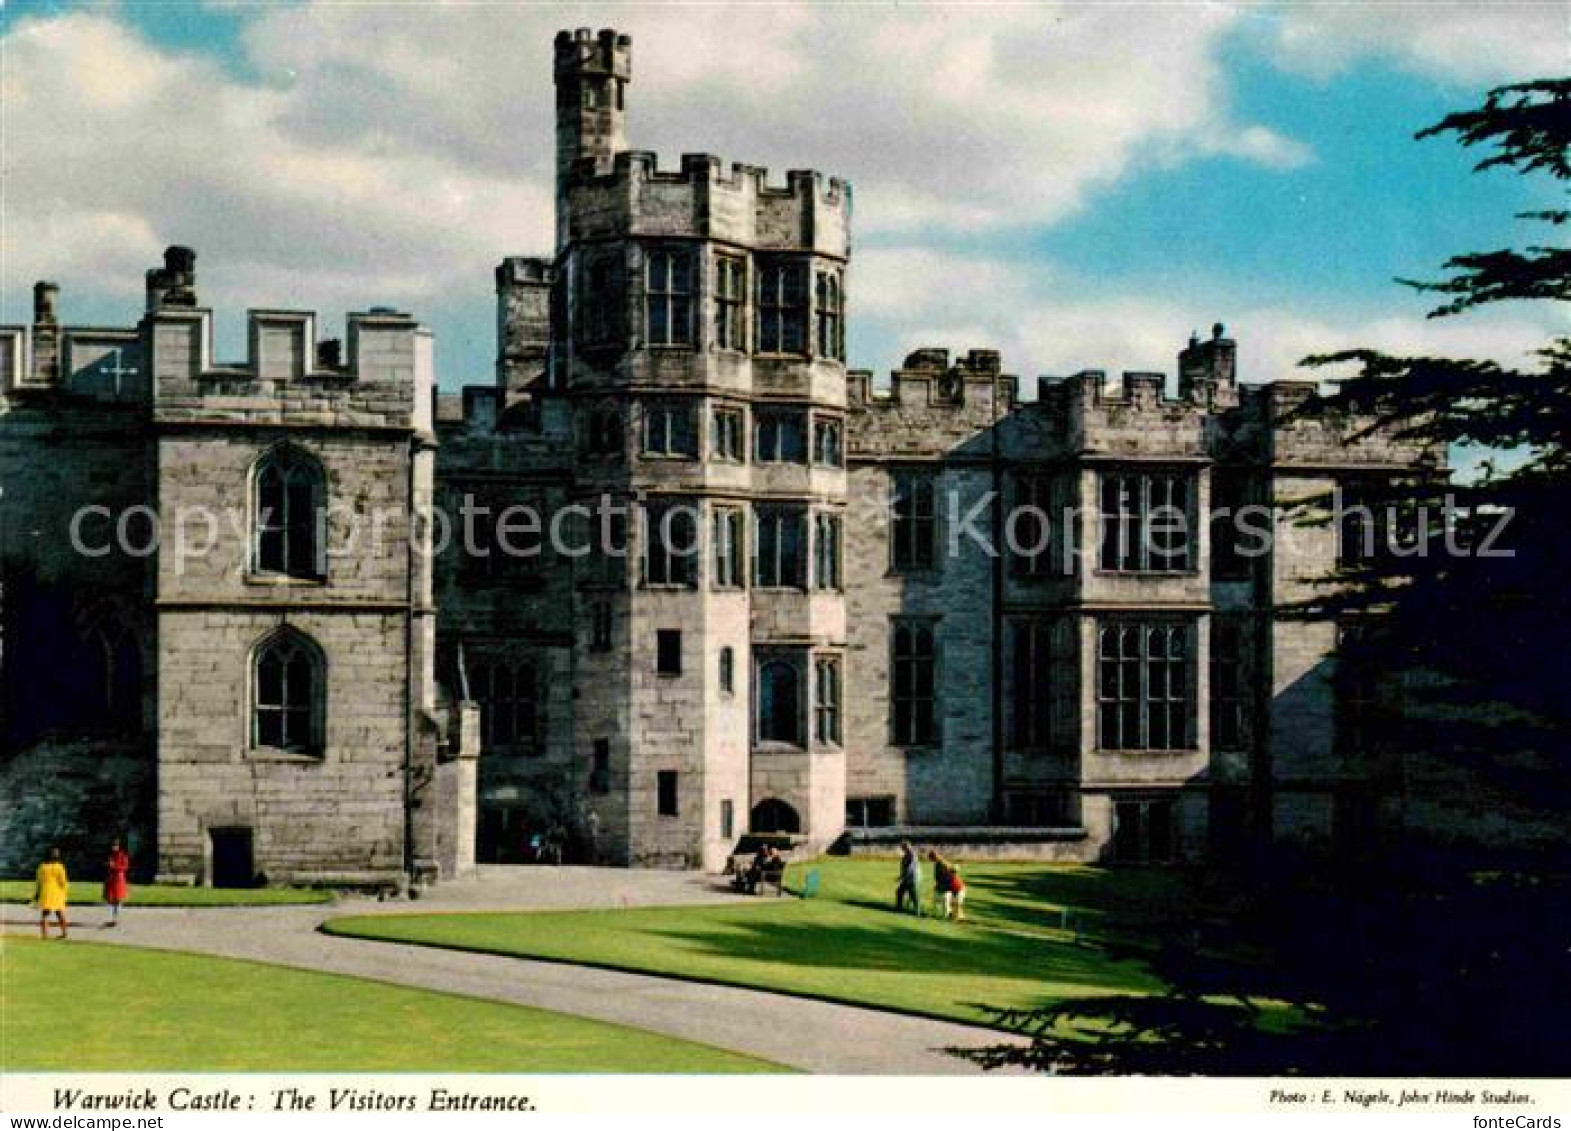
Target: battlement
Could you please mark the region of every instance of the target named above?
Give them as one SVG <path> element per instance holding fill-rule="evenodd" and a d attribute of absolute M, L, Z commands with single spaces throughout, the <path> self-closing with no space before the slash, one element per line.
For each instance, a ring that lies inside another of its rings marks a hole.
<path fill-rule="evenodd" d="M 707 153 L 683 153 L 677 169 L 661 168 L 657 152 L 643 150 L 627 150 L 614 155 L 610 173 L 598 173 L 592 160 L 579 161 L 574 167 L 575 183 L 599 184 L 633 181 L 643 184 L 683 184 L 735 192 L 748 192 L 759 197 L 798 198 L 810 197 L 837 204 L 848 204 L 851 190 L 850 182 L 838 177 L 828 176 L 817 170 L 789 169 L 784 183 L 770 183 L 770 169 L 741 162 L 726 163 L 719 156 Z"/>
<path fill-rule="evenodd" d="M 61 324 L 59 307 L 60 285 L 42 280 L 34 285 L 33 324 L 0 326 L 0 395 L 11 399 L 61 397 L 128 404 L 143 403 L 147 398 L 147 380 L 139 331 L 133 327 L 72 326 Z"/>
<path fill-rule="evenodd" d="M 882 391 L 875 389 L 871 370 L 850 370 L 847 375 L 849 404 L 854 408 L 885 409 L 921 407 L 959 409 L 983 404 L 1007 409 L 1016 404 L 1019 378 L 1002 372 L 1000 353 L 992 349 L 971 349 L 951 360 L 949 349 L 940 347 L 922 347 L 909 353 L 901 368 L 893 371 L 889 387 Z"/>
<path fill-rule="evenodd" d="M 1321 386 L 1314 380 L 1286 380 L 1240 388 L 1236 383 L 1236 344 L 1217 325 L 1209 342 L 1193 338 L 1180 354 L 1175 395 L 1170 375 L 1152 371 L 1127 371 L 1113 378 L 1104 370 L 1083 370 L 1067 377 L 1040 377 L 1035 402 L 1019 402 L 1016 378 L 1003 372 L 997 350 L 973 349 L 953 358 L 946 348 L 913 349 L 882 392 L 874 388 L 872 371 L 854 369 L 847 374 L 852 453 L 862 459 L 977 454 L 987 446 L 979 438 L 997 424 L 1002 448 L 1019 458 L 1076 458 L 1198 462 L 1221 458 L 1257 461 L 1283 466 L 1405 466 L 1424 456 L 1420 445 L 1396 441 L 1381 433 L 1365 435 L 1370 419 L 1313 405 Z"/>
<path fill-rule="evenodd" d="M 318 341 L 314 312 L 256 308 L 247 312 L 247 357 L 238 363 L 215 363 L 212 353 L 213 312 L 206 308 L 165 308 L 148 315 L 142 328 L 156 416 L 161 420 L 210 420 L 412 428 L 429 432 L 435 381 L 431 333 L 406 314 L 385 307 L 347 314 L 347 352 L 334 340 Z"/>
<path fill-rule="evenodd" d="M 1043 402 L 1062 401 L 1075 405 L 1096 407 L 1149 408 L 1166 405 L 1194 410 L 1198 407 L 1185 398 L 1168 396 L 1168 375 L 1154 371 L 1125 371 L 1114 381 L 1104 369 L 1081 370 L 1066 378 L 1040 377 L 1038 385 L 1038 399 Z"/>
<path fill-rule="evenodd" d="M 911 351 L 900 368 L 893 372 L 887 390 L 875 390 L 870 370 L 848 372 L 849 452 L 857 459 L 926 459 L 970 453 L 985 454 L 993 428 L 1016 408 L 1019 379 L 1003 372 L 999 352 L 991 349 L 973 349 L 952 359 L 947 348 L 927 347 Z"/>
<path fill-rule="evenodd" d="M 593 74 L 629 80 L 631 76 L 631 37 L 606 27 L 595 34 L 590 28 L 579 28 L 572 32 L 560 30 L 554 40 L 554 72 L 558 79 L 571 75 Z"/>
<path fill-rule="evenodd" d="M 683 154 L 679 168 L 662 168 L 655 153 L 638 150 L 618 151 L 607 165 L 590 156 L 573 162 L 566 191 L 569 239 L 586 239 L 646 235 L 720 239 L 753 247 L 809 250 L 842 258 L 848 255 L 852 192 L 849 182 L 811 170 L 789 170 L 783 183 L 771 182 L 769 169 L 742 163 L 725 164 L 712 154 Z"/>

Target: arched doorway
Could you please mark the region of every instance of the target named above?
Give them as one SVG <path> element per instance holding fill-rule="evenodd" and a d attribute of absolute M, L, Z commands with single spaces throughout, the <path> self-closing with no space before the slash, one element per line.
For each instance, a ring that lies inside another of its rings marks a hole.
<path fill-rule="evenodd" d="M 752 810 L 750 820 L 750 831 L 754 833 L 782 833 L 795 834 L 801 832 L 801 823 L 797 811 L 790 805 L 776 798 L 769 798 L 758 803 Z"/>

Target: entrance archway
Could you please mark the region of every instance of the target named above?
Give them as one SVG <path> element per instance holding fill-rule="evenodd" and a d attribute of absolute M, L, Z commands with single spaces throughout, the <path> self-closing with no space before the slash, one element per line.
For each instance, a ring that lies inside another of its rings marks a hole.
<path fill-rule="evenodd" d="M 784 833 L 795 834 L 801 832 L 801 822 L 797 811 L 790 805 L 776 798 L 770 798 L 762 801 L 753 807 L 750 818 L 750 831 L 757 833 Z"/>

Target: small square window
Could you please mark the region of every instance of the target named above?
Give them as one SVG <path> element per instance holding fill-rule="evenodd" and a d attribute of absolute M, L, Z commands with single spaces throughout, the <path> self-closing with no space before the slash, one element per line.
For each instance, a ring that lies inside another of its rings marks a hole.
<path fill-rule="evenodd" d="M 680 675 L 682 670 L 682 637 L 681 630 L 657 630 L 657 673 L 661 675 L 674 676 Z"/>
<path fill-rule="evenodd" d="M 659 816 L 676 817 L 679 813 L 678 800 L 678 775 L 676 771 L 658 771 L 657 776 L 657 803 Z"/>

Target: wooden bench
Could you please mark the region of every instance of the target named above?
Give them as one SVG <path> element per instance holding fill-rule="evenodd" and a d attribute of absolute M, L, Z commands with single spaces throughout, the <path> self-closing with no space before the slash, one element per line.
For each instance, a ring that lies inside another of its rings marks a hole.
<path fill-rule="evenodd" d="M 783 857 L 773 866 L 765 868 L 753 889 L 753 893 L 762 892 L 765 888 L 773 887 L 777 896 L 783 895 L 783 880 L 788 862 Z M 727 871 L 732 875 L 732 889 L 741 892 L 749 892 L 749 877 L 753 863 L 751 856 L 732 857 Z"/>

